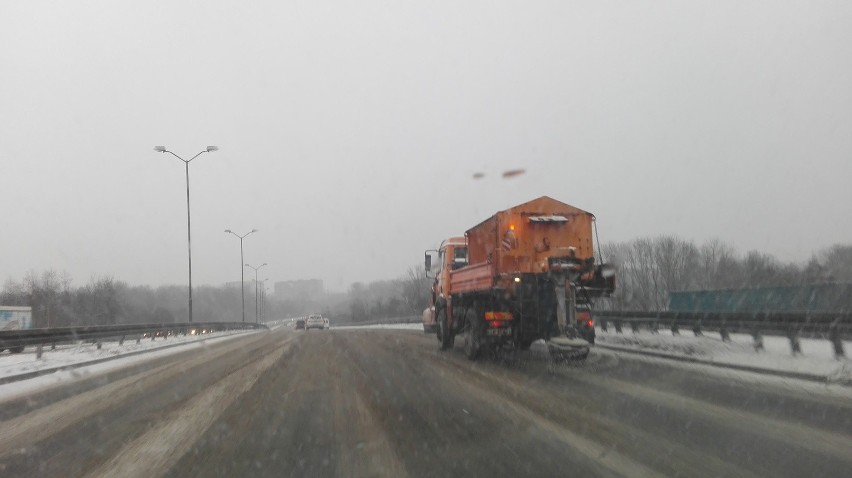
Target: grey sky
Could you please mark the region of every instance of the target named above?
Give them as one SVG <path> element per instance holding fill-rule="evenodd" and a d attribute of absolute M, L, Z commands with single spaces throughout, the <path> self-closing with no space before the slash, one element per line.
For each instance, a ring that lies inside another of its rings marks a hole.
<path fill-rule="evenodd" d="M 852 3 L 842 1 L 606 2 L 534 1 L 180 2 L 56 1 L 0 1 L 0 194 L 4 231 L 0 236 L 0 280 L 21 278 L 27 270 L 64 269 L 80 284 L 93 275 L 110 275 L 134 284 L 184 284 L 186 279 L 186 218 L 183 164 L 151 149 L 161 144 L 188 158 L 211 143 L 222 149 L 191 164 L 194 284 L 216 284 L 239 279 L 239 241 L 222 230 L 261 230 L 245 240 L 247 263 L 271 263 L 261 276 L 276 280 L 317 277 L 339 291 L 353 281 L 396 277 L 421 260 L 422 252 L 501 209 L 545 194 L 595 213 L 604 242 L 667 233 L 697 240 L 718 237 L 742 250 L 757 249 L 787 260 L 806 260 L 814 249 L 852 240 Z M 528 174 L 511 180 L 500 179 L 501 171 L 521 167 Z"/>

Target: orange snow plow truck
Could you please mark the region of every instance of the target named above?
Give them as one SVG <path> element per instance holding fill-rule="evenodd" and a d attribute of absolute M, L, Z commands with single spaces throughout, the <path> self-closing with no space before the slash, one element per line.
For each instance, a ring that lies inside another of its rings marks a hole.
<path fill-rule="evenodd" d="M 544 196 L 498 213 L 465 232 L 464 237 L 454 237 L 443 241 L 439 249 L 426 251 L 425 269 L 434 279 L 430 307 L 423 313 L 431 315 L 442 350 L 453 347 L 455 335 L 464 334 L 464 352 L 473 361 L 484 353 L 497 351 L 506 346 L 526 351 L 537 339 L 544 339 L 554 358 L 584 359 L 589 354 L 590 339 L 581 329 L 594 331 L 589 313 L 592 298 L 611 295 L 615 288 L 615 268 L 595 261 L 593 247 L 593 224 L 595 217 L 590 213 Z"/>

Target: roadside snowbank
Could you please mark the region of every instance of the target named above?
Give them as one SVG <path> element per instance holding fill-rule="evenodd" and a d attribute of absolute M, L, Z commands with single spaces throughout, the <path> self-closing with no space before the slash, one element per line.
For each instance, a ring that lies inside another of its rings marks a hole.
<path fill-rule="evenodd" d="M 662 330 L 657 334 L 642 331 L 636 334 L 629 332 L 618 334 L 611 330 L 605 333 L 598 327 L 596 341 L 600 345 L 640 351 L 651 351 L 678 357 L 691 358 L 719 365 L 743 366 L 773 371 L 815 375 L 825 377 L 827 381 L 852 384 L 852 361 L 848 358 L 835 359 L 832 346 L 828 340 L 808 339 L 800 339 L 801 353 L 793 356 L 788 338 L 773 336 L 763 336 L 764 350 L 756 350 L 751 336 L 746 334 L 731 334 L 731 342 L 723 342 L 718 333 L 706 332 L 704 336 L 695 337 L 691 332 L 673 336 L 670 330 Z M 852 353 L 852 343 L 844 341 L 844 348 L 847 354 Z"/>
<path fill-rule="evenodd" d="M 22 390 L 31 390 L 40 388 L 84 375 L 123 367 L 133 363 L 184 351 L 189 347 L 202 347 L 212 343 L 255 332 L 255 330 L 220 332 L 195 336 L 173 336 L 168 338 L 142 339 L 138 345 L 135 340 L 126 340 L 122 346 L 116 342 L 103 342 L 100 350 L 92 343 L 58 346 L 55 350 L 45 347 L 41 358 L 36 358 L 35 347 L 27 347 L 23 353 L 13 354 L 6 352 L 0 354 L 0 378 L 10 378 L 19 375 L 64 368 L 68 369 L 24 380 L 4 384 L 0 384 L 0 399 L 6 398 L 10 395 L 16 395 Z"/>

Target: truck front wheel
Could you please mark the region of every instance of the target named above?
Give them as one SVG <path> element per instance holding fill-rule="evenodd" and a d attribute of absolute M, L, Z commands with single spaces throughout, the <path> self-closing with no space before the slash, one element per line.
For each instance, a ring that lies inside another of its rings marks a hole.
<path fill-rule="evenodd" d="M 441 346 L 441 350 L 447 350 L 453 346 L 453 336 L 448 326 L 446 308 L 441 308 L 436 311 L 436 320 L 438 324 L 438 329 L 437 333 Z"/>

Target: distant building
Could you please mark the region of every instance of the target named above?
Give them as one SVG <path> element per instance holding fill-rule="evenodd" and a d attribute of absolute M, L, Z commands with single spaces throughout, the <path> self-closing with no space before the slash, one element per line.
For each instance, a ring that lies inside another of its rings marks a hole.
<path fill-rule="evenodd" d="M 226 282 L 225 284 L 225 288 L 234 288 L 239 289 L 241 284 L 241 282 L 239 281 L 233 281 L 231 282 Z"/>
<path fill-rule="evenodd" d="M 301 300 L 310 301 L 322 299 L 324 292 L 323 281 L 318 279 L 309 279 L 307 280 L 295 280 L 276 282 L 274 285 L 274 293 L 277 300 Z"/>

